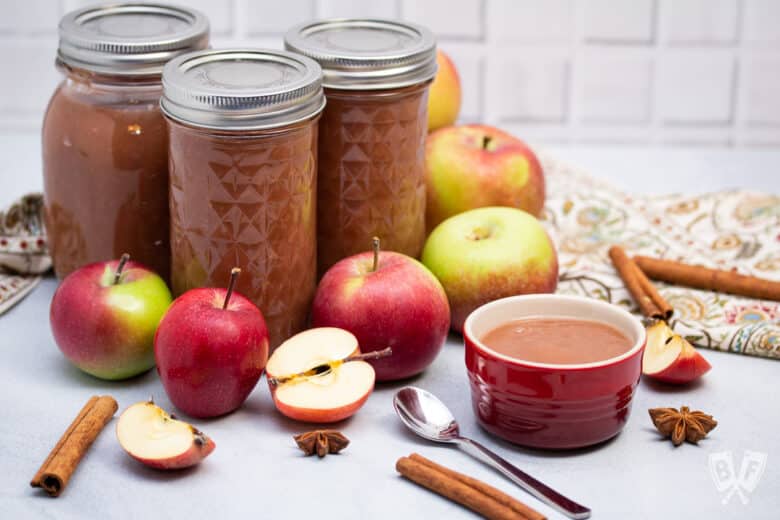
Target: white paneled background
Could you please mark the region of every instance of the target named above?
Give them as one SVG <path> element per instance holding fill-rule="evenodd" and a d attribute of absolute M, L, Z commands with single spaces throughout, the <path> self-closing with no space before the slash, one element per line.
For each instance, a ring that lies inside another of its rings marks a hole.
<path fill-rule="evenodd" d="M 426 25 L 438 35 L 440 47 L 452 56 L 462 76 L 464 97 L 462 122 L 485 122 L 505 128 L 534 143 L 559 143 L 698 144 L 708 146 L 780 146 L 780 0 L 180 0 L 207 13 L 211 20 L 214 46 L 243 45 L 280 47 L 281 35 L 292 24 L 312 18 L 366 16 L 403 18 Z M 16 0 L 4 3 L 0 23 L 0 132 L 38 132 L 44 107 L 59 77 L 52 64 L 57 44 L 56 25 L 65 11 L 91 3 L 78 0 Z"/>

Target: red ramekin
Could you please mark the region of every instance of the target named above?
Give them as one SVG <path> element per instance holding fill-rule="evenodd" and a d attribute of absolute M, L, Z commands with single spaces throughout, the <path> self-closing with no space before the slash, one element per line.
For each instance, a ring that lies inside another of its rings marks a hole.
<path fill-rule="evenodd" d="M 488 303 L 474 310 L 464 323 L 465 358 L 471 390 L 473 407 L 480 425 L 488 431 L 508 441 L 529 447 L 555 449 L 577 448 L 602 442 L 618 434 L 628 419 L 632 398 L 641 374 L 641 361 L 646 339 L 645 329 L 640 321 L 625 310 L 605 302 L 588 298 L 550 294 L 539 294 L 508 297 Z M 630 350 L 619 356 L 596 362 L 583 364 L 552 364 L 524 361 L 495 352 L 478 340 L 487 332 L 509 321 L 532 317 L 550 318 L 555 317 L 586 319 L 606 323 L 616 328 L 629 337 L 633 344 Z"/>

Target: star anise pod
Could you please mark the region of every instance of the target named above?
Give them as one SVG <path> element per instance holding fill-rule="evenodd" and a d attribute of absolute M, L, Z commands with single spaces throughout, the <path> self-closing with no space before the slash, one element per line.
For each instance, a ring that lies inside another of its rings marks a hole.
<path fill-rule="evenodd" d="M 696 444 L 718 425 L 712 416 L 699 411 L 690 411 L 689 407 L 683 405 L 679 411 L 674 408 L 659 408 L 649 409 L 649 413 L 654 424 L 660 433 L 666 437 L 670 437 L 674 445 L 678 446 L 684 441 Z"/>
<path fill-rule="evenodd" d="M 315 430 L 294 436 L 294 438 L 299 448 L 308 456 L 316 454 L 321 458 L 330 453 L 337 453 L 346 448 L 349 443 L 349 439 L 340 432 L 336 430 Z"/>

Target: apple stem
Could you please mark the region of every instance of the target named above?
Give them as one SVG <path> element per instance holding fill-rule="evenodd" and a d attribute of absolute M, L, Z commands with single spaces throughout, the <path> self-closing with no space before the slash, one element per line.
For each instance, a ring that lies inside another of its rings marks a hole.
<path fill-rule="evenodd" d="M 241 268 L 235 267 L 231 271 L 230 278 L 222 309 L 227 309 L 229 302 L 233 292 L 236 281 L 238 276 L 241 272 Z"/>
<path fill-rule="evenodd" d="M 113 285 L 117 285 L 120 281 L 122 272 L 126 264 L 130 260 L 130 255 L 127 253 L 123 253 L 120 258 L 114 277 L 113 281 Z"/>
<path fill-rule="evenodd" d="M 483 136 L 482 143 L 482 148 L 485 150 L 487 150 L 492 140 L 492 138 L 493 137 L 485 135 L 487 136 Z"/>
<path fill-rule="evenodd" d="M 363 360 L 376 359 L 380 359 L 392 355 L 392 350 L 391 346 L 381 350 L 368 352 L 354 355 L 343 359 L 342 362 L 347 362 Z"/>
<path fill-rule="evenodd" d="M 371 272 L 375 272 L 378 268 L 380 248 L 380 241 L 379 237 L 372 237 L 373 259 L 373 263 L 372 267 Z"/>

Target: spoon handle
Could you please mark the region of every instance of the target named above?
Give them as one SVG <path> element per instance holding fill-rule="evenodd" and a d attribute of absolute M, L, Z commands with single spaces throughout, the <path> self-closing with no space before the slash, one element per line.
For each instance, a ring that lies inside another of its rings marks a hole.
<path fill-rule="evenodd" d="M 499 471 L 530 494 L 569 517 L 575 519 L 590 518 L 591 510 L 562 495 L 556 491 L 522 471 L 518 468 L 490 450 L 477 442 L 466 438 L 459 438 L 457 444 L 460 449 L 475 458 Z"/>

